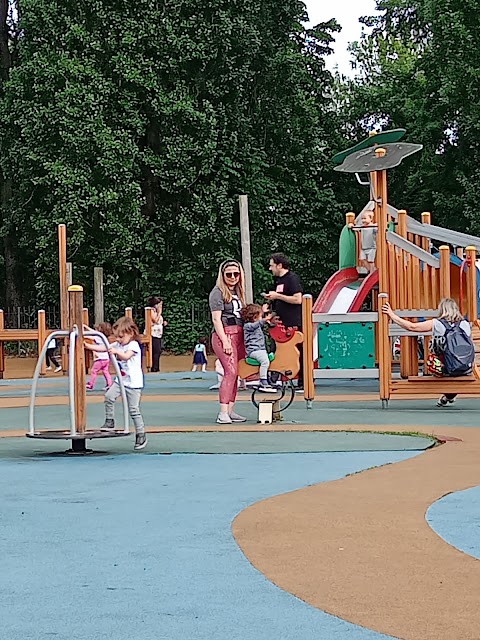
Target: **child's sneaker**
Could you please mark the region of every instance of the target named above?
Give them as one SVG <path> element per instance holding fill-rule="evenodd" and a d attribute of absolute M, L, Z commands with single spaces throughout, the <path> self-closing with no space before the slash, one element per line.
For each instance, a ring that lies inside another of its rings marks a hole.
<path fill-rule="evenodd" d="M 258 388 L 259 392 L 270 393 L 276 393 L 277 389 L 273 387 L 269 384 L 268 380 L 260 380 L 260 384 Z"/>
<path fill-rule="evenodd" d="M 444 395 L 442 395 L 437 402 L 437 407 L 445 407 L 449 404 L 451 404 L 455 403 L 455 398 L 451 399 L 448 398 Z"/>
<path fill-rule="evenodd" d="M 229 414 L 232 422 L 246 422 L 246 418 L 245 417 L 240 415 L 235 412 L 233 412 Z"/>
<path fill-rule="evenodd" d="M 60 366 L 59 366 L 55 368 L 54 372 L 57 373 L 62 371 L 62 367 Z"/>
<path fill-rule="evenodd" d="M 140 450 L 146 447 L 148 441 L 146 436 L 143 432 L 143 434 L 137 434 L 136 437 L 134 448 L 134 450 Z"/>
<path fill-rule="evenodd" d="M 101 428 L 100 430 L 103 431 L 110 432 L 115 430 L 115 423 L 113 419 L 106 419 L 104 424 Z"/>
<path fill-rule="evenodd" d="M 91 391 L 93 390 L 93 386 L 92 386 L 88 384 L 86 385 L 86 389 L 87 391 Z"/>
<path fill-rule="evenodd" d="M 52 368 L 50 365 L 46 367 L 47 372 L 48 371 L 52 370 Z"/>
<path fill-rule="evenodd" d="M 233 421 L 229 414 L 227 413 L 220 412 L 217 417 L 216 423 L 220 424 L 231 424 Z"/>

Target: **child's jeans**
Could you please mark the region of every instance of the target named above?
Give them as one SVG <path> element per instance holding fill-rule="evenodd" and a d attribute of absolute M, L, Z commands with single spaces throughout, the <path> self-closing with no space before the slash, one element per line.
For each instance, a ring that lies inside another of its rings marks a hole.
<path fill-rule="evenodd" d="M 87 385 L 88 388 L 93 389 L 98 375 L 101 371 L 105 378 L 107 387 L 112 387 L 112 378 L 109 371 L 110 361 L 109 359 L 98 359 L 93 362 L 91 372 L 90 379 Z"/>
<path fill-rule="evenodd" d="M 134 424 L 136 433 L 137 435 L 144 434 L 144 422 L 140 410 L 140 404 L 142 389 L 125 387 L 127 399 L 129 414 Z M 115 401 L 121 394 L 119 383 L 115 381 L 106 393 L 104 401 L 105 411 L 105 416 L 106 420 L 114 420 L 115 411 L 114 410 Z"/>
<path fill-rule="evenodd" d="M 259 374 L 260 380 L 266 380 L 267 378 L 270 361 L 266 350 L 255 350 L 247 356 L 256 360 L 260 363 L 260 370 Z"/>

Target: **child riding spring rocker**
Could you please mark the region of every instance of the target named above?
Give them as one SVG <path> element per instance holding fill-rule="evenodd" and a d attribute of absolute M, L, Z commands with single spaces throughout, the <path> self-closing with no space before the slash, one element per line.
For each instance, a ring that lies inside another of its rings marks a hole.
<path fill-rule="evenodd" d="M 282 383 L 278 387 L 278 394 L 270 400 L 255 401 L 256 388 L 252 394 L 252 402 L 259 410 L 259 422 L 271 422 L 271 419 L 261 420 L 261 405 L 269 404 L 271 416 L 274 402 L 280 407 L 280 401 L 285 397 L 287 391 L 290 390 L 290 398 L 286 405 L 280 408 L 280 411 L 284 410 L 292 403 L 295 393 L 292 381 L 298 374 L 300 370 L 300 353 L 297 345 L 303 344 L 303 334 L 295 328 L 289 328 L 279 323 L 269 328 L 270 337 L 276 342 L 276 352 L 269 354 L 270 364 L 268 370 L 272 380 L 276 378 Z M 240 377 L 249 381 L 259 379 L 260 362 L 248 357 L 238 362 L 238 373 Z"/>

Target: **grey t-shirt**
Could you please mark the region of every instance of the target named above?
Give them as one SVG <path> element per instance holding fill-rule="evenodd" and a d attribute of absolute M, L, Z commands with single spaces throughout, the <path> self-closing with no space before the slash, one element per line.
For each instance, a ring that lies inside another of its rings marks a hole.
<path fill-rule="evenodd" d="M 265 320 L 261 319 L 255 322 L 248 322 L 244 324 L 244 337 L 246 353 L 248 356 L 255 351 L 262 350 L 266 350 L 265 336 L 263 332 L 263 327 L 265 324 Z"/>
<path fill-rule="evenodd" d="M 222 311 L 222 322 L 224 326 L 243 326 L 243 321 L 240 314 L 242 304 L 237 295 L 233 295 L 231 302 L 227 302 L 223 299 L 223 295 L 221 291 L 218 287 L 214 287 L 209 296 L 210 311 Z"/>
<path fill-rule="evenodd" d="M 362 250 L 371 250 L 376 248 L 376 244 L 377 228 L 376 226 L 366 226 L 361 228 L 361 246 Z"/>

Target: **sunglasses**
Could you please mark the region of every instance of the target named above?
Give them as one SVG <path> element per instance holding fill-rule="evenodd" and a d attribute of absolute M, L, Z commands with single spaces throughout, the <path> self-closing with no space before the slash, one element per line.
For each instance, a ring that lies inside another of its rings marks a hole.
<path fill-rule="evenodd" d="M 236 272 L 232 272 L 224 273 L 224 276 L 227 278 L 237 278 L 240 276 L 240 272 L 238 271 L 234 271 Z"/>

